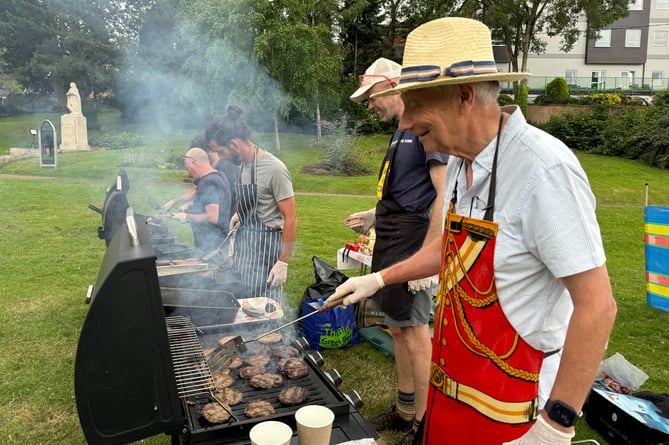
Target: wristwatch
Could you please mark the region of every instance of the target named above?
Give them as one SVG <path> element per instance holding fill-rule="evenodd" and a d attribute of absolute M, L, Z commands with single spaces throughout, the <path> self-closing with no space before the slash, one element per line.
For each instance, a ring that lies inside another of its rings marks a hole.
<path fill-rule="evenodd" d="M 548 400 L 545 405 L 544 408 L 549 418 L 564 427 L 571 427 L 575 425 L 583 413 L 578 413 L 570 406 L 559 400 Z"/>

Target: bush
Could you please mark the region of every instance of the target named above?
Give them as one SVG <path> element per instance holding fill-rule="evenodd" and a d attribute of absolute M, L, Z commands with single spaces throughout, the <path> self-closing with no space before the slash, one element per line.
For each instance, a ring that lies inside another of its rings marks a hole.
<path fill-rule="evenodd" d="M 514 94 L 515 102 L 519 107 L 525 116 L 527 116 L 528 87 L 522 82 L 516 82 L 514 85 Z"/>
<path fill-rule="evenodd" d="M 597 93 L 587 96 L 587 101 L 591 104 L 614 105 L 620 105 L 622 102 L 622 98 L 618 94 L 612 93 Z"/>
<path fill-rule="evenodd" d="M 110 150 L 124 149 L 142 146 L 145 144 L 142 136 L 128 132 L 110 133 L 101 132 L 100 134 L 89 136 L 89 146 L 102 148 Z"/>
<path fill-rule="evenodd" d="M 565 79 L 561 77 L 556 77 L 547 85 L 546 90 L 546 94 L 547 99 L 553 103 L 567 103 L 570 99 L 570 94 L 568 85 Z"/>
<path fill-rule="evenodd" d="M 356 133 L 355 129 L 348 128 L 348 116 L 345 115 L 341 118 L 326 122 L 325 125 L 328 131 L 328 135 L 324 142 L 325 147 L 325 151 L 322 159 L 324 166 L 330 173 L 349 176 L 370 174 L 369 170 L 364 164 L 354 145 L 354 140 Z"/>
<path fill-rule="evenodd" d="M 514 103 L 514 99 L 509 95 L 505 94 L 500 94 L 497 99 L 500 106 L 505 106 Z"/>

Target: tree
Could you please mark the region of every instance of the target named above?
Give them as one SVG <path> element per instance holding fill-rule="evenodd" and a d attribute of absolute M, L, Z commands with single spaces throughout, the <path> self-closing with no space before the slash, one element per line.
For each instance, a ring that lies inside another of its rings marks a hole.
<path fill-rule="evenodd" d="M 0 46 L 8 50 L 5 60 L 12 76 L 31 92 L 45 94 L 55 93 L 64 106 L 66 89 L 70 82 L 75 80 L 84 98 L 92 92 L 99 92 L 109 89 L 118 64 L 119 48 L 125 37 L 132 34 L 131 27 L 137 25 L 133 18 L 136 5 L 148 0 L 112 0 L 101 2 L 70 0 L 4 0 L 0 9 Z"/>

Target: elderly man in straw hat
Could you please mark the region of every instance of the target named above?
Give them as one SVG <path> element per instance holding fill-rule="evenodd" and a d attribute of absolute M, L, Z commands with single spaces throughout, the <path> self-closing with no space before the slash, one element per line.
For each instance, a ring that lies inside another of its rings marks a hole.
<path fill-rule="evenodd" d="M 597 371 L 615 318 L 616 309 L 605 263 L 605 255 L 595 214 L 595 200 L 584 172 L 573 153 L 562 142 L 528 124 L 517 106 L 498 107 L 499 82 L 525 79 L 529 73 L 497 73 L 488 27 L 474 20 L 459 18 L 442 18 L 423 24 L 408 35 L 399 86 L 383 94 L 400 93 L 405 106 L 399 127 L 417 133 L 424 144 L 433 143 L 451 156 L 445 184 L 446 197 L 450 200 L 445 217 L 443 240 L 426 246 L 410 258 L 375 273 L 350 279 L 339 287 L 331 299 L 347 295 L 343 304 L 352 304 L 390 284 L 426 276 L 439 271 L 440 280 L 435 321 L 429 393 L 423 433 L 423 444 L 568 444 Z"/>
<path fill-rule="evenodd" d="M 424 242 L 441 238 L 441 219 L 443 212 L 443 186 L 448 155 L 432 151 L 428 154 L 413 132 L 398 129 L 393 135 L 381 166 L 377 188 L 377 203 L 374 209 L 353 213 L 344 223 L 358 233 L 366 233 L 373 225 L 377 231 L 371 270 L 377 271 L 415 253 Z M 369 420 L 378 430 L 392 429 L 405 431 L 406 435 L 399 443 L 403 445 L 413 443 L 415 433 L 425 411 L 429 381 L 430 356 L 430 335 L 428 323 L 432 304 L 432 280 L 428 278 L 387 286 L 372 297 L 385 314 L 384 322 L 388 327 L 393 338 L 393 347 L 398 379 L 398 392 L 395 404 L 390 409 Z M 405 106 L 398 95 L 370 98 L 371 95 L 385 91 L 397 85 L 401 71 L 401 65 L 384 58 L 378 58 L 360 77 L 360 86 L 350 97 L 355 102 L 369 101 L 367 106 L 384 121 L 399 119 Z"/>

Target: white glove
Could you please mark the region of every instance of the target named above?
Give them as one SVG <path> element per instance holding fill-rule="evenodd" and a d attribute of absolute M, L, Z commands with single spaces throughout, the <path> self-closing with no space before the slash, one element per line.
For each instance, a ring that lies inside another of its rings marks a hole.
<path fill-rule="evenodd" d="M 374 273 L 357 277 L 350 278 L 336 288 L 335 292 L 326 300 L 326 304 L 329 304 L 334 307 L 340 304 L 345 308 L 373 295 L 385 286 L 384 282 L 379 272 Z M 343 297 L 343 301 L 339 302 Z"/>
<path fill-rule="evenodd" d="M 183 223 L 188 222 L 189 213 L 177 213 L 175 214 L 173 214 L 172 217 L 179 222 Z"/>
<path fill-rule="evenodd" d="M 368 232 L 375 224 L 375 209 L 371 209 L 369 210 L 355 213 L 348 216 L 345 221 L 345 225 L 353 230 L 358 233 L 363 234 Z"/>
<path fill-rule="evenodd" d="M 521 437 L 512 441 L 503 443 L 502 445 L 568 445 L 571 443 L 571 439 L 575 434 L 574 432 L 568 433 L 563 432 L 556 429 L 546 422 L 540 414 L 533 426 Z"/>
<path fill-rule="evenodd" d="M 287 276 L 288 263 L 278 260 L 272 268 L 269 274 L 267 279 L 267 283 L 272 287 L 281 287 L 285 283 Z"/>
<path fill-rule="evenodd" d="M 231 232 L 239 227 L 240 223 L 240 221 L 238 213 L 234 213 L 236 214 L 233 214 L 230 220 L 229 227 L 229 231 Z"/>
<path fill-rule="evenodd" d="M 174 200 L 170 200 L 161 206 L 160 211 L 161 213 L 165 213 L 169 212 L 172 207 L 176 204 Z"/>
<path fill-rule="evenodd" d="M 438 284 L 438 279 L 436 275 L 430 277 L 422 279 L 414 280 L 408 282 L 408 287 L 410 291 L 414 294 L 420 291 L 430 289 Z"/>

